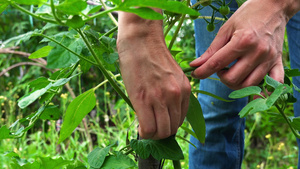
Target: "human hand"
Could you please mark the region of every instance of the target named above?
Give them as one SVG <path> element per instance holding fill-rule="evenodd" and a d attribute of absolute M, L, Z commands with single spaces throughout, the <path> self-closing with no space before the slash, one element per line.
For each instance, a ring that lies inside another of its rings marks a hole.
<path fill-rule="evenodd" d="M 137 31 L 136 26 L 127 27 L 129 23 L 120 22 L 118 40 L 117 42 L 119 55 L 121 72 L 127 92 L 138 117 L 139 125 L 139 133 L 142 139 L 162 139 L 170 136 L 176 134 L 178 128 L 183 122 L 186 115 L 189 103 L 189 98 L 191 87 L 187 78 L 168 50 L 165 43 L 161 25 L 157 27 L 162 30 L 157 32 L 151 29 L 151 26 L 147 26 L 146 32 L 151 32 L 151 36 L 148 36 L 143 33 L 139 34 L 139 30 L 143 29 L 143 26 L 139 24 L 139 28 Z M 129 32 L 131 28 L 135 30 L 133 36 Z"/>
<path fill-rule="evenodd" d="M 233 89 L 239 89 L 245 87 L 259 84 L 266 74 L 268 74 L 277 81 L 283 82 L 284 72 L 281 58 L 285 27 L 288 19 L 281 6 L 273 4 L 269 1 L 249 0 L 242 5 L 221 28 L 211 45 L 202 56 L 190 63 L 190 66 L 194 67 L 198 67 L 193 73 L 194 77 L 202 79 L 206 78 L 216 72 L 224 84 Z M 228 69 L 223 69 L 235 60 L 236 62 L 233 66 Z"/>

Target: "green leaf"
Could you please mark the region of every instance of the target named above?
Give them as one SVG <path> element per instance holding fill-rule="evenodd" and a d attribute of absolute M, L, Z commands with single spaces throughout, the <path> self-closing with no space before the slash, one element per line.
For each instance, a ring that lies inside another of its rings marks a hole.
<path fill-rule="evenodd" d="M 300 131 L 300 117 L 290 117 L 292 127 L 299 131 Z"/>
<path fill-rule="evenodd" d="M 65 14 L 73 15 L 77 15 L 87 7 L 87 4 L 85 0 L 65 0 L 63 3 L 59 4 L 56 8 L 61 11 Z"/>
<path fill-rule="evenodd" d="M 44 77 L 40 77 L 35 80 L 28 83 L 29 87 L 33 89 L 34 90 L 36 90 L 44 88 L 48 85 L 49 85 L 50 81 L 46 78 Z"/>
<path fill-rule="evenodd" d="M 9 4 L 7 3 L 0 2 L 0 13 L 1 15 L 4 10 L 5 12 L 5 10 Z"/>
<path fill-rule="evenodd" d="M 285 69 L 285 74 L 289 77 L 300 76 L 300 73 L 299 69 Z"/>
<path fill-rule="evenodd" d="M 165 139 L 159 140 L 151 140 L 147 139 L 141 140 L 136 140 L 134 139 L 130 141 L 130 146 L 140 157 L 144 159 L 148 158 L 150 154 L 156 159 L 159 160 L 164 159 L 177 160 L 184 159 L 184 157 L 181 149 L 174 137 L 175 136 L 171 136 L 171 137 Z"/>
<path fill-rule="evenodd" d="M 248 0 L 236 0 L 237 3 L 239 7 L 245 2 Z"/>
<path fill-rule="evenodd" d="M 251 114 L 262 111 L 268 110 L 270 108 L 266 103 L 266 99 L 265 99 L 260 98 L 256 99 L 247 104 L 244 108 L 240 111 L 239 116 L 242 118 L 249 114 Z"/>
<path fill-rule="evenodd" d="M 22 42 L 27 41 L 38 31 L 31 31 L 29 32 L 28 32 L 24 34 L 19 35 L 11 38 L 7 40 L 2 43 L 3 46 L 7 46 L 9 44 L 14 42 L 14 44 L 12 45 L 17 46 Z"/>
<path fill-rule="evenodd" d="M 111 54 L 104 53 L 103 56 L 104 61 L 108 63 L 109 64 L 113 64 L 118 60 L 119 56 L 117 52 L 113 52 L 115 53 L 109 53 Z"/>
<path fill-rule="evenodd" d="M 4 156 L 9 157 L 18 157 L 20 156 L 16 153 L 12 151 L 4 153 Z"/>
<path fill-rule="evenodd" d="M 75 29 L 83 27 L 85 24 L 85 23 L 81 17 L 77 15 L 74 15 L 71 19 L 67 20 L 66 24 L 71 27 Z"/>
<path fill-rule="evenodd" d="M 239 90 L 233 91 L 234 92 L 230 93 L 229 98 L 235 99 L 242 98 L 247 96 L 256 95 L 260 95 L 261 91 L 262 91 L 260 87 L 256 86 L 250 86 Z"/>
<path fill-rule="evenodd" d="M 67 109 L 62 126 L 60 133 L 59 139 L 59 143 L 61 142 L 71 135 L 73 131 L 81 122 L 84 117 L 95 107 L 96 103 L 96 99 L 93 88 L 75 98 L 70 104 Z"/>
<path fill-rule="evenodd" d="M 39 157 L 39 158 L 41 162 L 41 168 L 54 169 L 58 169 L 65 165 L 73 163 L 72 161 L 66 160 L 65 160 L 61 157 L 54 159 L 50 157 Z"/>
<path fill-rule="evenodd" d="M 61 116 L 61 115 L 60 111 L 57 105 L 50 105 L 52 106 L 47 106 L 43 112 L 40 117 L 40 119 L 47 120 L 58 120 Z"/>
<path fill-rule="evenodd" d="M 265 78 L 265 80 L 266 84 L 267 84 L 272 87 L 275 88 L 279 86 L 279 85 L 283 85 L 281 83 L 275 80 L 269 76 L 267 75 Z"/>
<path fill-rule="evenodd" d="M 186 127 L 182 126 L 179 128 L 181 128 L 188 133 L 194 137 L 197 138 L 196 134 L 190 129 Z"/>
<path fill-rule="evenodd" d="M 32 103 L 36 100 L 41 96 L 46 93 L 48 89 L 50 89 L 52 84 L 47 85 L 46 87 L 32 92 L 27 95 L 24 96 L 18 100 L 18 106 L 22 109 L 23 109 Z"/>
<path fill-rule="evenodd" d="M 44 3 L 48 1 L 46 0 L 14 0 L 16 3 L 26 5 L 39 5 Z"/>
<path fill-rule="evenodd" d="M 52 69 L 59 68 L 63 68 L 68 67 L 74 64 L 79 61 L 79 58 L 75 55 L 68 51 L 64 48 L 54 43 L 50 42 L 49 45 L 54 47 L 51 51 L 47 57 L 47 67 Z M 82 52 L 82 48 L 85 46 L 83 40 L 80 38 L 71 37 L 73 38 L 67 37 L 67 35 L 65 34 L 60 35 L 62 36 L 56 37 L 56 41 L 57 40 L 71 50 L 78 54 L 79 54 Z"/>
<path fill-rule="evenodd" d="M 142 18 L 146 19 L 159 20 L 163 19 L 163 16 L 159 13 L 155 11 L 152 9 L 145 7 L 142 7 L 138 8 L 117 8 L 122 11 L 127 12 L 133 13 L 141 17 Z"/>
<path fill-rule="evenodd" d="M 188 14 L 194 16 L 199 16 L 199 13 L 196 11 L 190 8 L 184 4 L 180 2 L 176 1 L 160 0 L 126 0 L 128 1 L 124 1 L 121 5 L 120 3 L 120 7 L 128 7 L 126 8 L 133 7 L 151 7 L 158 8 L 169 11 L 175 13 L 184 14 Z"/>
<path fill-rule="evenodd" d="M 101 10 L 102 6 L 100 5 L 95 6 L 93 5 L 88 5 L 86 9 L 83 11 L 81 12 L 84 13 L 86 15 L 92 14 L 97 12 Z"/>
<path fill-rule="evenodd" d="M 45 46 L 43 47 L 31 54 L 28 58 L 31 59 L 35 59 L 44 57 L 48 56 L 49 52 L 51 51 L 53 47 L 51 46 Z"/>
<path fill-rule="evenodd" d="M 10 131 L 6 126 L 2 126 L 0 129 L 0 139 L 5 139 L 10 138 Z"/>
<path fill-rule="evenodd" d="M 292 88 L 285 84 L 280 84 L 280 85 L 276 87 L 274 91 L 270 96 L 269 98 L 268 96 L 266 103 L 268 107 L 271 107 L 278 99 L 281 95 L 286 93 L 292 90 Z"/>
<path fill-rule="evenodd" d="M 98 148 L 100 147 L 95 148 L 92 152 L 88 154 L 88 162 L 90 166 L 96 168 L 100 168 L 103 164 L 106 157 L 109 152 L 109 151 L 112 146 L 111 144 L 110 146 L 103 148 Z"/>
<path fill-rule="evenodd" d="M 206 133 L 205 122 L 201 106 L 199 102 L 195 96 L 191 93 L 190 95 L 189 106 L 188 111 L 186 117 L 188 122 L 189 122 L 197 137 L 196 137 L 203 145 L 205 142 L 205 135 Z"/>
<path fill-rule="evenodd" d="M 101 169 L 127 169 L 135 167 L 137 167 L 134 161 L 126 155 L 123 154 L 119 152 L 117 152 L 117 155 L 111 155 L 105 158 L 104 164 L 102 165 Z"/>
<path fill-rule="evenodd" d="M 213 94 L 206 91 L 198 90 L 193 90 L 193 92 L 204 94 L 212 97 L 219 100 L 226 102 L 232 102 L 235 100 L 227 100 L 223 98 Z"/>

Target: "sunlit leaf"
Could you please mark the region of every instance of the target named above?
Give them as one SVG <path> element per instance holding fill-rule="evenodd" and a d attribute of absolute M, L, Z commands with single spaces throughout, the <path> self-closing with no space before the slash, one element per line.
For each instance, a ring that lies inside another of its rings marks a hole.
<path fill-rule="evenodd" d="M 257 99 L 256 99 L 247 104 L 244 108 L 240 111 L 239 116 L 242 118 L 249 114 L 252 114 L 258 112 L 264 111 L 269 109 L 270 108 L 266 103 L 266 99 L 259 98 Z"/>
<path fill-rule="evenodd" d="M 50 168 L 54 169 L 58 168 L 56 169 L 63 167 L 61 166 L 65 166 L 65 165 L 73 163 L 73 162 L 68 160 L 64 160 L 62 157 L 56 158 L 55 159 L 50 157 L 39 157 L 41 161 L 41 168 L 47 168 L 51 169 Z"/>
<path fill-rule="evenodd" d="M 3 139 L 10 138 L 10 131 L 6 126 L 2 126 L 0 129 L 0 139 Z"/>
<path fill-rule="evenodd" d="M 51 46 L 45 46 L 43 47 L 31 54 L 28 58 L 31 59 L 35 59 L 44 57 L 48 56 L 49 52 L 51 51 L 53 47 Z"/>
<path fill-rule="evenodd" d="M 65 1 L 57 6 L 57 9 L 61 11 L 65 14 L 73 15 L 77 15 L 87 7 L 87 4 L 85 0 L 65 0 Z"/>
<path fill-rule="evenodd" d="M 14 0 L 16 3 L 26 5 L 37 5 L 47 2 L 47 0 Z"/>

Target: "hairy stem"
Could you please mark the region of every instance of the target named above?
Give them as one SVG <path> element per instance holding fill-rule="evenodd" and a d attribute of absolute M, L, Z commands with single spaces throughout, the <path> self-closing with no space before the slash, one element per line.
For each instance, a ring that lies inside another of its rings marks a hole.
<path fill-rule="evenodd" d="M 116 83 L 111 77 L 107 71 L 102 64 L 100 60 L 95 52 L 92 47 L 90 43 L 87 39 L 83 33 L 80 29 L 77 29 L 78 32 L 83 39 L 87 47 L 91 53 L 94 59 L 96 60 L 97 64 L 98 67 L 103 74 L 107 79 L 112 86 L 115 90 L 124 100 L 132 109 L 134 109 L 129 99 L 119 87 Z"/>

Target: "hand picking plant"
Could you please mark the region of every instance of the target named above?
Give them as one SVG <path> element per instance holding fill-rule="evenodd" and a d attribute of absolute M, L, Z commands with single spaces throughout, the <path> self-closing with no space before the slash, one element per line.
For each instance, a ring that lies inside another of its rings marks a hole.
<path fill-rule="evenodd" d="M 17 45 L 28 40 L 33 37 L 42 37 L 41 42 L 44 46 L 30 55 L 30 59 L 47 57 L 47 67 L 56 71 L 47 77 L 40 77 L 28 84 L 30 91 L 18 100 L 18 105 L 22 110 L 34 103 L 40 104 L 40 108 L 35 112 L 24 118 L 19 119 L 9 126 L 0 126 L 0 139 L 15 139 L 23 137 L 36 123 L 38 119 L 51 120 L 58 120 L 62 116 L 53 110 L 59 105 L 52 105 L 52 100 L 61 92 L 63 87 L 74 78 L 89 71 L 91 67 L 98 68 L 107 79 L 76 97 L 69 105 L 63 117 L 63 121 L 59 135 L 58 144 L 68 139 L 76 127 L 80 124 L 83 119 L 96 105 L 95 91 L 108 82 L 125 102 L 133 109 L 127 95 L 120 75 L 118 63 L 118 54 L 116 50 L 116 41 L 112 36 L 117 29 L 117 22 L 111 13 L 115 11 L 122 11 L 134 13 L 145 19 L 164 19 L 166 36 L 178 21 L 177 27 L 168 47 L 176 59 L 177 52 L 171 50 L 179 31 L 185 19 L 194 18 L 204 18 L 210 26 L 209 32 L 214 28 L 215 20 L 226 20 L 229 13 L 228 4 L 221 0 L 216 1 L 221 7 L 217 8 L 208 0 L 200 1 L 191 6 L 189 0 L 178 1 L 158 0 L 116 0 L 104 1 L 100 0 L 101 4 L 96 4 L 92 1 L 78 0 L 0 0 L 0 14 L 4 11 L 9 5 L 22 12 L 45 23 L 42 29 L 31 31 L 4 41 L 1 48 L 12 45 Z M 104 148 L 95 148 L 88 156 L 89 168 L 135 168 L 136 164 L 132 158 L 138 156 L 143 159 L 147 159 L 151 155 L 155 160 L 173 159 L 174 169 L 181 168 L 179 161 L 184 158 L 181 149 L 174 136 L 161 140 L 150 140 L 126 139 L 127 145 L 119 150 L 115 150 L 116 142 Z M 263 84 L 259 87 L 251 87 L 234 92 L 229 96 L 234 99 L 252 95 L 258 95 L 262 97 L 249 103 L 240 113 L 241 117 L 259 111 L 264 111 L 275 105 L 294 133 L 298 138 L 299 118 L 286 117 L 283 112 L 287 102 L 293 101 L 291 91 L 293 84 L 289 81 L 284 84 L 280 84 L 267 76 Z M 199 139 L 202 144 L 205 140 L 205 124 L 200 105 L 194 94 L 191 94 L 188 113 L 186 118 L 193 130 L 182 127 L 185 131 Z M 74 164 L 70 161 L 62 159 L 41 158 L 33 163 L 20 164 L 18 160 L 13 160 L 12 167 L 17 168 L 58 168 L 64 166 L 68 168 L 88 168 L 81 164 Z M 106 16 L 110 16 L 116 27 L 104 33 L 100 33 L 92 29 L 88 22 L 96 18 Z M 199 11 L 206 6 L 214 10 L 211 17 L 199 16 Z M 53 35 L 49 30 L 54 27 L 65 27 L 69 30 Z M 196 89 L 194 93 L 203 93 L 224 101 L 229 101 Z M 164 16 L 154 11 L 149 7 L 164 9 Z M 286 74 L 290 77 L 300 73 L 291 70 Z M 5 155 L 18 159 L 18 155 L 12 152 Z M 225 18 L 218 18 L 214 16 L 219 11 Z M 188 73 L 194 68 L 183 68 L 184 72 Z M 28 10 L 27 6 L 32 6 L 35 10 Z M 261 91 L 265 91 L 265 95 L 260 95 Z M 238 0 L 239 5 L 244 1 Z M 274 92 L 269 96 L 267 92 Z M 106 4 L 111 5 L 109 9 Z M 163 166 L 159 163 L 158 167 Z"/>

